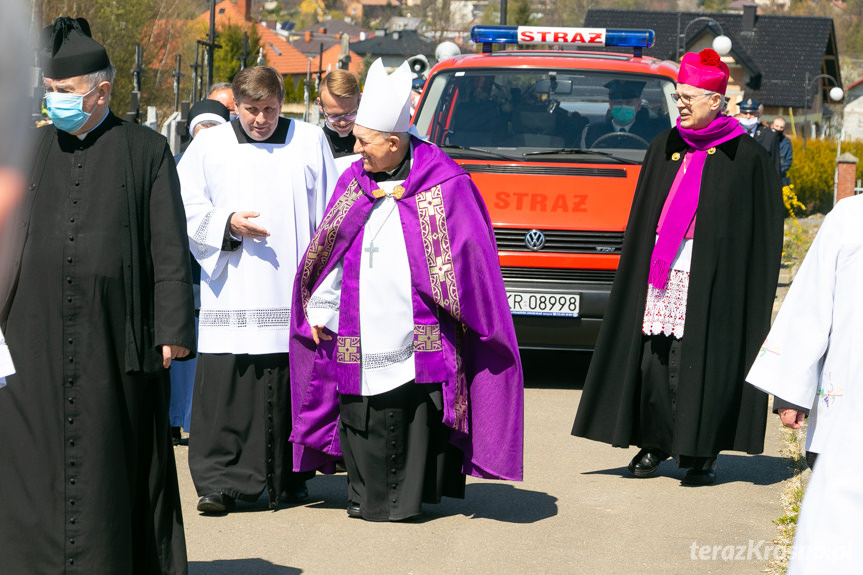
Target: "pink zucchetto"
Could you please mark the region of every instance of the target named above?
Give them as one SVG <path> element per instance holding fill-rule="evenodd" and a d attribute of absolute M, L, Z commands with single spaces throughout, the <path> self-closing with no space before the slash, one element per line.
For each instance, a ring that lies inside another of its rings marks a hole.
<path fill-rule="evenodd" d="M 706 48 L 697 53 L 686 53 L 681 60 L 678 76 L 678 84 L 685 84 L 724 95 L 727 87 L 729 76 L 728 66 L 722 61 L 718 53 L 712 49 Z"/>

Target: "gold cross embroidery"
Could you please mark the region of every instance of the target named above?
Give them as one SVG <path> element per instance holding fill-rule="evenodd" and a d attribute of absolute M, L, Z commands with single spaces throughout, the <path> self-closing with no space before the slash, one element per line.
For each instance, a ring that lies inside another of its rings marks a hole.
<path fill-rule="evenodd" d="M 417 205 L 419 209 L 430 210 L 436 207 L 440 203 L 439 200 L 429 193 L 417 198 Z"/>
<path fill-rule="evenodd" d="M 359 363 L 359 337 L 338 337 L 338 361 L 341 363 Z"/>
<path fill-rule="evenodd" d="M 452 268 L 451 263 L 445 262 L 443 260 L 443 256 L 437 256 L 435 259 L 435 263 L 431 272 L 435 275 L 439 277 L 439 281 L 444 281 L 446 275 Z"/>
<path fill-rule="evenodd" d="M 430 351 L 437 351 L 441 349 L 440 342 L 440 332 L 438 326 L 434 325 L 415 325 L 414 333 L 415 335 L 415 351 L 419 352 Z"/>

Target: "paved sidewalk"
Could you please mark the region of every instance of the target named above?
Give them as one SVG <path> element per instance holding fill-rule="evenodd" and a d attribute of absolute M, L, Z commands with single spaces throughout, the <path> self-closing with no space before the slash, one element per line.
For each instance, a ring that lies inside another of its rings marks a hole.
<path fill-rule="evenodd" d="M 318 476 L 309 484 L 311 496 L 306 504 L 271 512 L 263 501 L 222 517 L 202 516 L 195 511 L 196 497 L 188 471 L 186 447 L 176 447 L 191 575 L 394 574 L 695 574 L 753 574 L 763 569 L 770 559 L 767 548 L 777 531 L 772 521 L 784 514 L 779 500 L 783 480 L 791 475 L 780 454 L 781 436 L 776 417 L 769 417 L 765 453 L 757 456 L 723 452 L 718 461 L 716 486 L 695 488 L 680 486 L 683 473 L 670 462 L 662 463 L 658 477 L 647 479 L 628 478 L 625 466 L 637 449 L 622 450 L 569 435 L 580 394 L 584 365 L 559 365 L 565 355 L 550 355 L 547 364 L 559 364 L 551 372 L 542 373 L 525 392 L 525 480 L 522 484 L 468 479 L 466 500 L 445 499 L 440 506 L 426 506 L 426 515 L 417 521 L 401 523 L 371 523 L 346 517 L 345 475 Z M 561 383 L 576 371 L 577 383 Z"/>

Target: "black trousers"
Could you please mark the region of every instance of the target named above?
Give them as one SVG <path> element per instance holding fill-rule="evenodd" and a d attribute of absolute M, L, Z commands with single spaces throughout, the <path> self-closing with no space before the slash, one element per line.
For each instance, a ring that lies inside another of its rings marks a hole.
<path fill-rule="evenodd" d="M 442 396 L 439 386 L 417 384 L 410 382 L 384 394 L 369 396 L 340 395 L 340 414 L 339 435 L 348 475 L 348 499 L 359 505 L 363 518 L 374 521 L 397 521 L 420 515 L 422 503 L 439 503 L 442 496 L 464 498 L 465 477 L 461 472 L 462 452 L 449 444 L 450 429 L 442 424 Z"/>

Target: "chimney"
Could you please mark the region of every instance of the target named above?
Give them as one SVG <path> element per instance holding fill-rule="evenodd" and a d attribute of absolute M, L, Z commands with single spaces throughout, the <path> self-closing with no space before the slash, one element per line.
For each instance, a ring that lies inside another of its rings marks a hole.
<path fill-rule="evenodd" d="M 312 37 L 312 33 L 311 30 L 306 30 L 304 36 L 304 41 L 307 43 L 311 42 Z"/>
<path fill-rule="evenodd" d="M 243 16 L 244 20 L 247 22 L 251 22 L 251 0 L 237 0 L 237 7 Z"/>
<path fill-rule="evenodd" d="M 746 32 L 750 33 L 754 32 L 757 12 L 757 5 L 753 4 L 748 4 L 743 6 L 742 28 L 742 32 Z"/>

